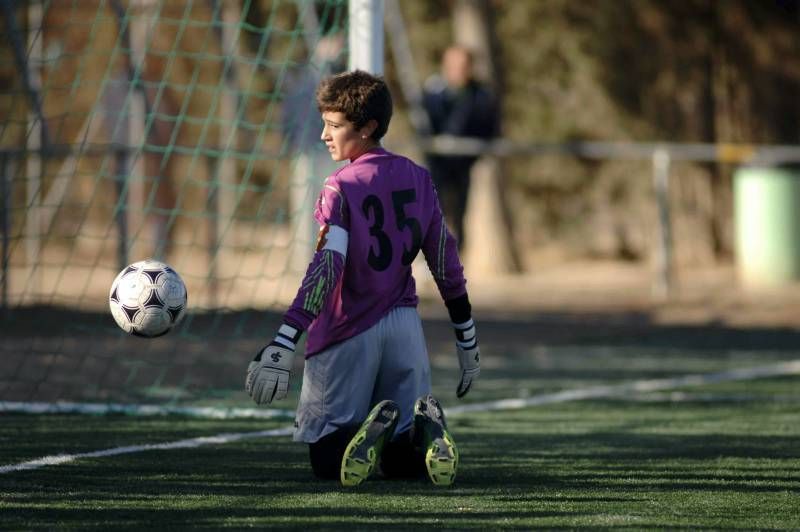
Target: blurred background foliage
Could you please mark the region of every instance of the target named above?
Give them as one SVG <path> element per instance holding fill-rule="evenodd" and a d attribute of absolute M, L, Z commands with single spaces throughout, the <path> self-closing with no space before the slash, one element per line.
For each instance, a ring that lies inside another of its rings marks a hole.
<path fill-rule="evenodd" d="M 796 0 L 403 0 L 399 1 L 420 81 L 436 72 L 442 51 L 455 39 L 454 14 L 466 4 L 481 4 L 493 43 L 491 60 L 497 76 L 489 81 L 501 99 L 503 136 L 519 142 L 558 142 L 580 140 L 647 142 L 732 142 L 798 144 L 800 116 L 800 1 Z M 649 161 L 591 160 L 554 156 L 513 157 L 502 163 L 506 197 L 514 240 L 529 270 L 545 255 L 563 259 L 595 257 L 647 262 L 654 255 L 657 225 Z M 286 153 L 277 119 L 284 94 L 282 65 L 299 65 L 308 55 L 295 2 L 268 0 L 226 0 L 246 9 L 238 53 L 248 60 L 239 62 L 237 75 L 248 96 L 237 147 L 245 153 L 266 152 L 266 159 L 237 163 L 253 188 L 287 179 Z M 165 22 L 153 33 L 142 79 L 146 88 L 163 92 L 161 116 L 184 116 L 173 143 L 190 149 L 217 137 L 218 120 L 205 121 L 226 62 L 210 28 L 210 2 L 176 2 L 158 4 Z M 73 140 L 99 94 L 100 80 L 120 69 L 121 58 L 111 59 L 117 23 L 110 9 L 98 9 L 98 1 L 46 3 L 45 51 L 61 60 L 43 75 L 49 90 L 44 101 L 55 142 Z M 709 264 L 732 259 L 732 165 L 672 163 L 671 192 L 677 265 Z M 24 145 L 27 105 L 7 38 L 0 47 L 0 83 L 8 90 L 0 95 L 0 111 L 6 116 L 0 146 Z M 387 142 L 401 150 L 412 144 L 407 111 L 387 39 L 386 76 L 394 89 L 398 110 Z M 343 1 L 316 3 L 322 31 L 343 31 L 348 4 Z M 202 168 L 175 175 L 191 175 L 201 205 L 206 178 Z M 261 210 L 265 204 L 254 195 L 242 198 L 241 209 Z M 273 187 L 268 205 L 281 203 L 284 188 Z M 16 5 L 20 21 L 25 21 L 25 2 Z M 203 50 L 212 59 L 196 62 L 196 51 Z M 193 22 L 185 27 L 180 21 L 187 16 Z"/>
<path fill-rule="evenodd" d="M 495 80 L 502 99 L 503 135 L 518 141 L 568 141 L 573 140 L 707 142 L 797 143 L 800 123 L 800 2 L 789 0 L 679 0 L 598 0 L 579 2 L 564 0 L 486 0 L 497 45 L 494 60 L 499 79 Z M 515 159 L 506 165 L 508 193 L 517 241 L 524 248 L 559 247 L 560 254 L 643 260 L 652 255 L 655 218 L 648 162 L 588 161 L 557 157 L 539 157 L 525 160 Z M 672 189 L 678 262 L 689 265 L 730 259 L 732 252 L 731 166 L 710 164 L 673 164 Z M 421 77 L 435 72 L 440 52 L 453 39 L 452 11 L 459 8 L 459 1 L 414 0 L 401 2 Z"/>

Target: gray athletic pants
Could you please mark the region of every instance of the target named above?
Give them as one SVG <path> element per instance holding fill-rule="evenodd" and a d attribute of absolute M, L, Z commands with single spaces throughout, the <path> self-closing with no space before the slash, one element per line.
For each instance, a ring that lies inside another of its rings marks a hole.
<path fill-rule="evenodd" d="M 396 402 L 400 408 L 401 415 L 395 431 L 396 435 L 410 429 L 413 419 L 413 405 L 417 398 L 430 393 L 430 366 L 420 318 L 415 307 L 397 307 L 369 329 L 313 356 L 305 361 L 302 387 L 296 415 L 294 441 L 313 443 L 338 429 L 361 424 L 375 404 L 386 399 Z"/>

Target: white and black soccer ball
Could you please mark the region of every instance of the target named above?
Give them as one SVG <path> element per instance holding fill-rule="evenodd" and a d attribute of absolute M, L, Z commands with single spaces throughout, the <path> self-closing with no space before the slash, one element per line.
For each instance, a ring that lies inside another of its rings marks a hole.
<path fill-rule="evenodd" d="M 109 295 L 109 304 L 112 315 L 118 325 L 125 331 L 133 335 L 151 338 L 165 334 L 178 323 L 183 316 L 187 305 L 187 291 L 183 281 L 176 271 L 166 264 L 152 259 L 148 259 L 130 264 L 119 273 L 112 284 Z"/>

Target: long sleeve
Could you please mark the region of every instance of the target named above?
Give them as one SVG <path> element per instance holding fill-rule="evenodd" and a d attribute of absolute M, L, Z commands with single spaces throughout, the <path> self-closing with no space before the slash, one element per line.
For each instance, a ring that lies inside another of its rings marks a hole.
<path fill-rule="evenodd" d="M 441 296 L 444 301 L 448 301 L 466 294 L 466 282 L 463 272 L 463 267 L 459 259 L 456 240 L 447 228 L 435 192 L 434 194 L 433 216 L 423 242 L 422 250 Z"/>
<path fill-rule="evenodd" d="M 300 330 L 306 330 L 319 313 L 341 279 L 345 261 L 345 256 L 338 252 L 328 249 L 322 249 L 316 252 L 309 266 L 295 298 L 292 304 L 284 316 L 285 322 Z"/>

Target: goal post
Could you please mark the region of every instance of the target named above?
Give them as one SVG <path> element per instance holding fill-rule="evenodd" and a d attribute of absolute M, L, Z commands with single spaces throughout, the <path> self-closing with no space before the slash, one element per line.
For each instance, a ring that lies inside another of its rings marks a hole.
<path fill-rule="evenodd" d="M 382 75 L 384 68 L 384 33 L 383 29 L 384 13 L 384 0 L 349 0 L 349 18 L 350 22 L 349 41 L 349 70 L 360 69 L 378 75 Z"/>

